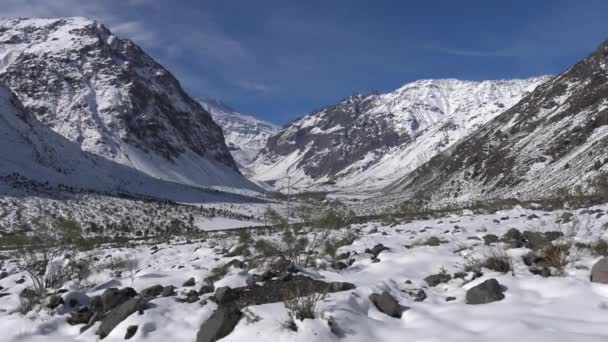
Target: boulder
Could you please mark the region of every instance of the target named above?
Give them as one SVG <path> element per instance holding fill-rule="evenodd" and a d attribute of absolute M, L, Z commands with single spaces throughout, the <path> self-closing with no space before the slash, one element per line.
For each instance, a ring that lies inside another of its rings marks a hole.
<path fill-rule="evenodd" d="M 503 289 L 496 279 L 489 279 L 473 287 L 466 292 L 466 304 L 484 304 L 502 300 L 504 298 Z"/>
<path fill-rule="evenodd" d="M 216 302 L 219 304 L 224 304 L 233 301 L 238 298 L 238 293 L 229 287 L 225 286 L 226 287 L 221 287 L 216 290 L 215 295 Z"/>
<path fill-rule="evenodd" d="M 236 305 L 228 305 L 226 306 L 220 306 L 201 326 L 196 337 L 196 342 L 215 342 L 230 334 L 238 323 L 242 315 L 242 314 Z"/>
<path fill-rule="evenodd" d="M 156 285 L 149 287 L 141 291 L 141 295 L 145 297 L 156 297 L 162 294 L 163 292 L 164 287 L 161 285 Z"/>
<path fill-rule="evenodd" d="M 198 292 L 199 295 L 201 295 L 214 292 L 214 286 L 209 284 L 206 284 L 202 285 Z"/>
<path fill-rule="evenodd" d="M 537 251 L 545 247 L 552 242 L 544 234 L 539 232 L 526 231 L 523 233 L 526 243 L 526 247 L 527 247 L 534 251 Z"/>
<path fill-rule="evenodd" d="M 224 268 L 227 269 L 230 267 L 232 267 L 244 269 L 246 265 L 245 264 L 243 261 L 236 259 L 234 259 L 224 265 Z"/>
<path fill-rule="evenodd" d="M 399 304 L 397 300 L 388 293 L 384 292 L 381 294 L 372 293 L 369 297 L 369 299 L 378 309 L 378 310 L 392 317 L 397 318 L 401 318 L 404 308 Z"/>
<path fill-rule="evenodd" d="M 191 287 L 195 285 L 196 281 L 194 277 L 191 277 L 182 284 L 183 287 Z"/>
<path fill-rule="evenodd" d="M 488 234 L 484 236 L 483 237 L 483 238 L 485 245 L 489 245 L 493 243 L 497 243 L 499 241 L 499 237 L 496 235 L 492 234 Z"/>
<path fill-rule="evenodd" d="M 608 284 L 608 257 L 604 257 L 594 264 L 591 270 L 591 274 L 590 278 L 591 282 L 601 283 L 604 284 Z"/>
<path fill-rule="evenodd" d="M 451 275 L 446 273 L 437 273 L 439 274 L 430 275 L 424 278 L 424 279 L 428 284 L 429 286 L 434 287 L 442 283 L 446 283 L 451 280 Z"/>
<path fill-rule="evenodd" d="M 143 311 L 148 300 L 143 297 L 135 297 L 130 299 L 116 307 L 106 314 L 101 323 L 96 333 L 102 339 L 106 337 L 115 327 L 132 314 L 138 311 Z"/>
<path fill-rule="evenodd" d="M 122 289 L 114 288 L 109 288 L 104 291 L 100 297 L 102 306 L 104 311 L 109 311 L 136 296 L 138 294 L 133 288 L 127 287 Z"/>
<path fill-rule="evenodd" d="M 169 297 L 175 295 L 175 286 L 171 285 L 167 285 L 169 286 L 165 286 L 162 288 L 161 295 L 163 297 Z"/>
<path fill-rule="evenodd" d="M 368 253 L 372 254 L 372 259 L 377 257 L 381 252 L 390 249 L 382 244 L 377 244 L 371 249 L 366 249 L 365 252 Z"/>
<path fill-rule="evenodd" d="M 127 340 L 131 338 L 137 333 L 138 329 L 138 325 L 132 325 L 128 327 L 127 326 L 127 330 L 125 334 L 124 339 Z"/>

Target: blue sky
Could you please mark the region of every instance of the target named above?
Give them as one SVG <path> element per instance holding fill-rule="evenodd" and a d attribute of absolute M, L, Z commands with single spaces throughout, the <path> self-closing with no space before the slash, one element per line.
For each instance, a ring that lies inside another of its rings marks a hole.
<path fill-rule="evenodd" d="M 175 74 L 191 95 L 219 98 L 239 110 L 276 123 L 283 124 L 316 108 L 333 103 L 355 92 L 389 91 L 415 79 L 452 77 L 475 80 L 522 77 L 557 73 L 583 58 L 608 37 L 608 1 L 593 0 L 515 1 L 438 1 L 293 0 L 219 1 L 171 0 L 115 0 L 97 1 L 75 0 L 0 0 L 1 15 L 9 17 L 29 17 L 88 16 L 102 21 L 120 36 L 133 39 Z"/>

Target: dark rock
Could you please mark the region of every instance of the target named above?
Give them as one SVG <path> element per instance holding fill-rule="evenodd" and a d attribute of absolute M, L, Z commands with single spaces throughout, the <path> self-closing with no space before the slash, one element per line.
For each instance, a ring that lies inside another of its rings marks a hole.
<path fill-rule="evenodd" d="M 138 330 L 138 326 L 136 325 L 132 325 L 127 327 L 127 330 L 125 334 L 124 339 L 127 340 L 131 338 L 136 334 Z"/>
<path fill-rule="evenodd" d="M 445 299 L 447 303 L 448 302 L 456 300 L 456 297 L 448 296 L 450 297 L 446 297 Z"/>
<path fill-rule="evenodd" d="M 202 285 L 198 292 L 199 295 L 201 295 L 209 293 L 213 293 L 214 291 L 215 290 L 213 285 L 207 284 L 203 284 L 205 285 Z"/>
<path fill-rule="evenodd" d="M 351 283 L 345 282 L 333 282 L 329 283 L 329 291 L 332 292 L 338 292 L 351 290 L 355 288 L 355 285 Z"/>
<path fill-rule="evenodd" d="M 15 284 L 22 284 L 26 281 L 25 280 L 24 278 L 21 278 L 17 280 L 16 279 Z"/>
<path fill-rule="evenodd" d="M 101 323 L 96 333 L 102 339 L 106 337 L 115 327 L 132 314 L 138 311 L 143 311 L 147 302 L 147 299 L 140 297 L 134 297 L 116 307 L 106 314 Z"/>
<path fill-rule="evenodd" d="M 261 281 L 266 281 L 270 280 L 278 275 L 275 274 L 275 273 L 270 270 L 268 270 L 263 273 L 262 272 L 261 278 L 260 276 Z"/>
<path fill-rule="evenodd" d="M 496 279 L 489 279 L 478 285 L 473 287 L 466 292 L 466 304 L 485 304 L 504 299 L 503 289 Z"/>
<path fill-rule="evenodd" d="M 378 310 L 392 317 L 397 318 L 401 318 L 403 312 L 406 309 L 400 305 L 397 300 L 388 293 L 384 291 L 381 295 L 379 294 L 373 293 L 369 296 L 369 300 L 375 305 Z"/>
<path fill-rule="evenodd" d="M 287 268 L 286 271 L 290 273 L 295 273 L 299 272 L 299 270 L 295 264 L 294 263 L 290 263 Z"/>
<path fill-rule="evenodd" d="M 378 232 L 378 229 L 374 227 L 375 228 L 371 228 L 367 233 L 368 234 L 374 234 Z"/>
<path fill-rule="evenodd" d="M 175 286 L 171 285 L 167 285 L 169 286 L 165 286 L 162 288 L 161 295 L 163 297 L 167 297 L 174 296 L 175 294 Z"/>
<path fill-rule="evenodd" d="M 342 262 L 336 262 L 332 264 L 332 268 L 336 269 L 337 270 L 343 270 L 347 268 L 349 266 L 346 263 Z"/>
<path fill-rule="evenodd" d="M 230 267 L 232 267 L 244 269 L 246 266 L 244 262 L 240 260 L 236 259 L 234 259 L 224 265 L 224 268 L 227 269 Z"/>
<path fill-rule="evenodd" d="M 437 273 L 439 274 L 430 275 L 423 279 L 430 285 L 428 286 L 434 287 L 442 283 L 446 283 L 451 280 L 451 275 L 446 273 Z"/>
<path fill-rule="evenodd" d="M 182 284 L 183 287 L 190 287 L 194 286 L 196 282 L 194 277 L 191 277 Z"/>
<path fill-rule="evenodd" d="M 608 257 L 604 257 L 595 263 L 591 269 L 591 274 L 590 278 L 591 282 L 599 283 L 608 284 Z"/>
<path fill-rule="evenodd" d="M 515 228 L 511 228 L 503 235 L 501 241 L 508 244 L 512 248 L 519 248 L 524 246 L 525 240 L 521 232 Z"/>
<path fill-rule="evenodd" d="M 218 304 L 223 304 L 236 300 L 238 297 L 238 293 L 229 287 L 225 286 L 226 287 L 221 287 L 216 290 L 215 293 L 215 299 Z"/>
<path fill-rule="evenodd" d="M 374 257 L 371 259 L 372 263 L 376 263 L 380 262 L 380 259 L 376 257 Z"/>
<path fill-rule="evenodd" d="M 52 295 L 48 297 L 46 307 L 50 309 L 54 309 L 56 308 L 60 305 L 64 304 L 63 298 L 59 295 Z"/>
<path fill-rule="evenodd" d="M 260 277 L 259 275 L 255 274 L 250 274 L 246 279 L 246 285 L 251 287 L 253 286 L 259 281 Z"/>
<path fill-rule="evenodd" d="M 2 298 L 10 295 L 10 293 L 0 293 L 0 298 Z"/>
<path fill-rule="evenodd" d="M 227 306 L 220 306 L 201 326 L 196 337 L 196 342 L 215 342 L 230 334 L 238 323 L 242 315 L 242 314 L 236 305 L 229 305 Z"/>
<path fill-rule="evenodd" d="M 370 250 L 369 251 L 370 254 L 372 254 L 373 258 L 377 258 L 379 254 L 383 251 L 390 249 L 382 244 L 377 244 Z"/>
<path fill-rule="evenodd" d="M 466 278 L 467 274 L 466 272 L 456 272 L 453 277 L 456 279 L 462 279 Z"/>
<path fill-rule="evenodd" d="M 564 235 L 562 232 L 558 231 L 550 231 L 544 233 L 545 237 L 550 241 L 553 241 L 558 239 L 564 236 Z"/>
<path fill-rule="evenodd" d="M 293 274 L 291 273 L 283 273 L 285 274 L 281 274 L 278 278 L 279 281 L 288 281 L 293 279 Z"/>
<path fill-rule="evenodd" d="M 141 295 L 145 297 L 156 297 L 162 294 L 163 292 L 164 287 L 161 285 L 156 285 L 149 287 L 141 291 Z"/>
<path fill-rule="evenodd" d="M 7 273 L 9 272 L 3 271 L 1 272 L 0 273 L 0 280 L 5 278 L 8 277 L 9 274 Z"/>
<path fill-rule="evenodd" d="M 103 309 L 105 312 L 109 311 L 136 296 L 138 294 L 133 288 L 128 287 L 121 289 L 113 288 L 109 288 L 105 290 L 101 296 L 101 302 Z"/>
<path fill-rule="evenodd" d="M 71 312 L 69 318 L 68 316 L 67 321 L 70 325 L 87 324 L 92 321 L 92 319 L 95 313 L 87 307 L 81 307 L 83 308 L 78 308 L 78 309 Z"/>
<path fill-rule="evenodd" d="M 425 291 L 421 289 L 419 289 L 415 297 L 414 301 L 419 302 L 420 302 L 424 301 L 427 297 L 427 295 Z"/>
<path fill-rule="evenodd" d="M 525 231 L 523 235 L 526 241 L 526 247 L 527 247 L 534 251 L 537 251 L 549 245 L 550 241 L 544 234 L 539 232 Z"/>
<path fill-rule="evenodd" d="M 351 253 L 349 252 L 343 252 L 345 253 L 341 253 L 337 255 L 336 256 L 336 260 L 341 260 L 348 259 L 350 257 Z"/>
<path fill-rule="evenodd" d="M 497 243 L 499 241 L 499 237 L 496 235 L 492 234 L 488 234 L 484 236 L 483 237 L 483 238 L 485 245 L 489 245 L 493 243 Z"/>

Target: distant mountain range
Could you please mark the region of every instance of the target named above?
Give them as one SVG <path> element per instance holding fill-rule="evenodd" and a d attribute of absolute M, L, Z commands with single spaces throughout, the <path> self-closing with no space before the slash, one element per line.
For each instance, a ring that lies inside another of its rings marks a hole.
<path fill-rule="evenodd" d="M 199 103 L 212 115 L 213 119 L 223 129 L 225 140 L 235 161 L 242 167 L 248 165 L 257 155 L 262 148 L 266 145 L 268 138 L 279 131 L 279 127 L 271 123 L 260 120 L 252 116 L 240 113 L 230 107 L 219 100 L 207 98 L 198 98 Z"/>
<path fill-rule="evenodd" d="M 336 104 L 311 113 L 293 122 L 270 139 L 255 161 L 247 167 L 254 179 L 268 182 L 278 188 L 286 188 L 289 174 L 292 185 L 301 190 L 377 191 L 408 174 L 440 152 L 450 147 L 460 139 L 475 131 L 520 100 L 541 83 L 547 81 L 550 77 L 543 76 L 519 80 L 467 81 L 452 79 L 421 80 L 407 84 L 396 90 L 385 94 L 354 95 Z"/>

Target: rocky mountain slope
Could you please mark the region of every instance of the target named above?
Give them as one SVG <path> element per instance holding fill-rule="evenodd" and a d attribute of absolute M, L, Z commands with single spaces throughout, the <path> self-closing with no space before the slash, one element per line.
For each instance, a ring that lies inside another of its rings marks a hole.
<path fill-rule="evenodd" d="M 279 189 L 286 186 L 288 174 L 295 188 L 304 189 L 377 190 L 404 176 L 463 137 L 473 132 L 500 113 L 516 103 L 531 90 L 548 79 L 548 76 L 520 80 L 468 81 L 450 79 L 422 80 L 407 84 L 395 91 L 384 94 L 354 95 L 336 104 L 311 113 L 296 121 L 271 138 L 258 157 L 248 168 L 256 180 L 267 181 Z"/>
<path fill-rule="evenodd" d="M 533 198 L 552 193 L 562 188 L 572 189 L 579 184 L 584 192 L 588 187 L 588 181 L 605 171 L 608 152 L 608 42 L 605 42 L 589 56 L 561 74 L 540 86 L 516 105 L 498 116 L 476 132 L 443 153 L 438 155 L 416 171 L 386 189 L 390 192 L 410 196 L 423 192 L 436 200 L 455 199 L 461 200 L 488 197 L 502 197 Z"/>
<path fill-rule="evenodd" d="M 27 110 L 43 123 L 87 151 L 137 170 L 156 178 L 197 187 L 212 187 L 220 189 L 257 188 L 241 176 L 225 144 L 221 129 L 198 103 L 187 95 L 170 72 L 156 62 L 131 41 L 118 38 L 100 23 L 84 18 L 61 19 L 21 19 L 0 21 L 0 80 L 8 85 L 17 95 Z"/>
<path fill-rule="evenodd" d="M 222 102 L 214 99 L 206 98 L 197 98 L 198 101 L 205 110 L 210 113 L 216 123 L 222 128 L 226 143 L 234 159 L 240 167 L 245 166 L 252 162 L 259 152 L 266 144 L 268 138 L 279 131 L 279 127 L 271 123 L 260 120 L 248 115 L 238 112 Z"/>
<path fill-rule="evenodd" d="M 139 171 L 82 150 L 80 146 L 48 128 L 27 112 L 15 94 L 0 84 L 0 194 L 11 195 L 34 194 L 38 195 L 62 193 L 99 193 L 109 195 L 148 197 L 186 202 L 227 201 L 238 200 L 237 196 L 229 195 L 156 179 Z"/>

